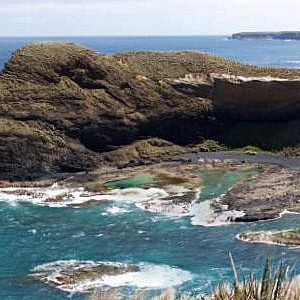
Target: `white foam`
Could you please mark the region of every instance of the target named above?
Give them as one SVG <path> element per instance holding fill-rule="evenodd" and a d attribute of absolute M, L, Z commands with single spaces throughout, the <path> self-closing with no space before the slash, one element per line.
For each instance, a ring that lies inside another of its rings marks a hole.
<path fill-rule="evenodd" d="M 135 272 L 114 276 L 106 276 L 102 279 L 104 284 L 112 287 L 131 286 L 139 288 L 144 288 L 163 289 L 174 286 L 178 286 L 192 279 L 192 275 L 188 272 L 180 269 L 175 268 L 165 265 L 141 265 L 141 272 Z"/>
<path fill-rule="evenodd" d="M 87 203 L 99 203 L 107 201 L 129 203 L 134 203 L 139 208 L 146 211 L 162 214 L 166 216 L 178 218 L 191 215 L 192 209 L 199 197 L 200 189 L 195 190 L 195 197 L 194 201 L 183 203 L 178 203 L 172 201 L 172 197 L 184 197 L 185 193 L 191 192 L 186 187 L 173 185 L 165 187 L 167 189 L 157 188 L 150 188 L 146 189 L 140 188 L 115 189 L 105 194 L 87 192 L 84 188 L 66 188 L 56 184 L 47 188 L 6 188 L 0 189 L 0 201 L 6 201 L 10 203 L 29 203 L 37 205 L 55 207 L 65 207 L 70 206 L 75 207 L 79 207 Z M 115 204 L 106 210 L 102 215 L 119 215 L 130 211 Z"/>
<path fill-rule="evenodd" d="M 110 207 L 107 210 L 107 212 L 113 215 L 119 215 L 121 214 L 130 212 L 131 211 L 124 209 L 126 208 L 121 208 L 117 206 L 114 205 Z"/>
<path fill-rule="evenodd" d="M 74 238 L 80 238 L 85 236 L 87 235 L 83 232 L 80 232 L 71 236 Z"/>
<path fill-rule="evenodd" d="M 197 204 L 195 206 L 193 209 L 193 216 L 191 219 L 191 224 L 197 226 L 203 226 L 207 227 L 218 226 L 222 226 L 232 224 L 233 220 L 239 217 L 243 217 L 245 214 L 244 212 L 235 210 L 227 210 L 227 207 L 224 206 L 222 211 L 218 212 L 214 212 L 214 211 L 211 206 L 212 202 L 214 201 L 218 201 L 218 199 L 214 199 L 216 200 L 207 200 Z"/>
<path fill-rule="evenodd" d="M 195 189 L 194 191 L 195 195 L 192 201 L 186 203 L 182 202 L 176 203 L 176 201 L 173 201 L 171 196 L 169 200 L 167 197 L 159 198 L 149 201 L 140 202 L 136 203 L 137 207 L 143 210 L 155 213 L 163 214 L 165 216 L 173 218 L 179 218 L 187 216 L 190 216 L 196 203 L 199 198 L 200 193 L 200 189 Z M 167 190 L 172 196 L 179 197 L 184 197 L 185 192 L 189 192 L 191 191 L 183 187 L 170 186 Z"/>
<path fill-rule="evenodd" d="M 106 194 L 95 194 L 89 193 L 82 188 L 70 189 L 54 185 L 47 188 L 4 188 L 0 189 L 0 201 L 5 201 L 11 203 L 31 203 L 36 205 L 40 205 L 54 207 L 79 206 L 85 203 L 92 201 L 98 202 L 111 201 L 138 202 L 149 201 L 166 197 L 169 195 L 164 189 L 154 188 L 145 189 L 139 188 L 116 189 Z M 54 200 L 59 196 L 59 202 Z"/>
<path fill-rule="evenodd" d="M 64 271 L 72 269 L 77 270 L 81 268 L 95 266 L 99 264 L 122 266 L 124 265 L 117 263 L 106 262 L 102 263 L 98 263 L 91 261 L 82 262 L 74 260 L 68 261 L 59 261 L 38 266 L 33 269 L 33 276 L 46 283 L 53 284 L 59 289 L 71 293 L 77 292 L 82 293 L 98 288 L 102 288 L 109 287 L 113 288 L 122 287 L 131 287 L 147 289 L 164 289 L 169 287 L 182 285 L 185 282 L 193 279 L 193 275 L 187 271 L 166 265 L 139 264 L 140 271 L 136 272 L 130 272 L 123 274 L 112 276 L 114 275 L 105 275 L 96 279 L 86 280 L 72 284 L 62 284 L 59 280 L 60 276 Z"/>
<path fill-rule="evenodd" d="M 280 214 L 279 213 L 280 218 L 284 216 L 285 215 L 299 215 L 300 213 L 299 212 L 295 212 L 284 209 Z"/>
<path fill-rule="evenodd" d="M 115 199 L 121 200 L 129 202 L 141 202 L 150 201 L 156 199 L 162 199 L 160 198 L 168 197 L 169 195 L 164 189 L 158 188 L 151 188 L 147 189 L 137 188 L 129 188 L 127 189 L 116 190 L 115 189 L 114 194 Z"/>

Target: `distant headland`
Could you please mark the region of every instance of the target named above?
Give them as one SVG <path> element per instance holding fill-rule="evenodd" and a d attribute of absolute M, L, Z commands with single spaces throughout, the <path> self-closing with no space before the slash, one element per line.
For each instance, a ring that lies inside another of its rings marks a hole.
<path fill-rule="evenodd" d="M 244 32 L 236 33 L 231 36 L 232 39 L 270 39 L 289 40 L 300 40 L 300 31 L 282 31 L 280 32 Z"/>

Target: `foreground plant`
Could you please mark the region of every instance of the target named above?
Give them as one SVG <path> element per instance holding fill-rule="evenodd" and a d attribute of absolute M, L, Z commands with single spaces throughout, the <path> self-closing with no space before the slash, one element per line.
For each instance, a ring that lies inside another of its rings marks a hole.
<path fill-rule="evenodd" d="M 272 272 L 271 260 L 267 258 L 262 277 L 261 279 L 257 279 L 252 273 L 248 279 L 244 279 L 242 283 L 238 282 L 238 277 L 233 259 L 230 254 L 233 269 L 235 276 L 235 280 L 233 285 L 227 284 L 223 284 L 214 290 L 211 297 L 207 299 L 216 300 L 300 300 L 300 281 L 298 277 L 292 278 L 288 277 L 288 268 L 281 263 L 276 271 Z"/>

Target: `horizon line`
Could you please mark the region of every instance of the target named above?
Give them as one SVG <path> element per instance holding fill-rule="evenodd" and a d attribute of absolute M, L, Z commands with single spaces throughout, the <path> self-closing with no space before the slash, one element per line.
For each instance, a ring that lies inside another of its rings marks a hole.
<path fill-rule="evenodd" d="M 227 37 L 232 35 L 232 33 L 228 34 L 201 34 L 193 35 L 195 34 L 187 35 L 171 35 L 173 34 L 167 35 L 71 35 L 20 35 L 0 35 L 0 38 L 92 38 L 90 37 L 99 38 L 139 38 L 165 37 L 204 37 L 202 36 L 210 37 L 208 36 L 215 37 Z"/>

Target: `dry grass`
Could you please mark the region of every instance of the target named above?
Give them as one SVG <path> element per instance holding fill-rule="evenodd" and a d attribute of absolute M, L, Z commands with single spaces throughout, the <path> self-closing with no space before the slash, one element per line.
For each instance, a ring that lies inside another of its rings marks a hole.
<path fill-rule="evenodd" d="M 201 74 L 214 73 L 249 76 L 269 76 L 276 77 L 291 78 L 300 76 L 300 72 L 298 70 L 262 67 L 258 67 L 223 58 L 218 56 L 200 52 L 187 52 L 147 52 L 127 53 L 113 56 L 120 60 L 131 69 L 149 78 L 163 79 L 168 78 L 178 78 L 187 74 Z"/>

